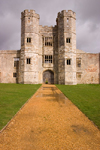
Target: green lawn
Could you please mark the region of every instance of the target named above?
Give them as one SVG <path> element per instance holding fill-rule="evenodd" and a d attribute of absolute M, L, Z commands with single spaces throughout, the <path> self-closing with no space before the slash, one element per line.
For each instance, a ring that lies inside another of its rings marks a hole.
<path fill-rule="evenodd" d="M 2 129 L 7 123 L 16 113 L 27 100 L 32 96 L 41 85 L 37 84 L 39 85 L 27 84 L 4 84 L 0 83 L 0 129 Z"/>
<path fill-rule="evenodd" d="M 66 96 L 67 97 L 82 111 L 85 115 L 97 125 L 100 130 L 100 83 L 99 85 L 91 84 L 87 85 L 83 84 L 81 85 L 56 85 Z"/>

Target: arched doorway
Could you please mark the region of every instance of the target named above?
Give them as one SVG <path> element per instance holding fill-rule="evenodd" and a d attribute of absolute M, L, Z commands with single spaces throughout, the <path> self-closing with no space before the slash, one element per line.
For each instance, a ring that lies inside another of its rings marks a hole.
<path fill-rule="evenodd" d="M 50 84 L 54 84 L 54 74 L 51 70 L 47 70 L 43 72 L 43 83 L 46 83 L 46 81 Z"/>

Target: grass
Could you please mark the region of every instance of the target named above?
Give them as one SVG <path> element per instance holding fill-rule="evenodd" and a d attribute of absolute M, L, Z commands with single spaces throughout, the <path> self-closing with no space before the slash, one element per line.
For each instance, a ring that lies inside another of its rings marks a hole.
<path fill-rule="evenodd" d="M 81 85 L 56 85 L 64 94 L 67 97 L 84 113 L 87 117 L 95 123 L 100 130 L 100 84 L 96 85 L 95 84 L 91 84 L 87 85 L 83 84 Z"/>
<path fill-rule="evenodd" d="M 0 131 L 7 123 L 17 112 L 26 101 L 33 95 L 40 86 L 38 83 L 38 85 L 28 84 L 27 85 L 23 84 L 4 84 L 0 83 Z"/>

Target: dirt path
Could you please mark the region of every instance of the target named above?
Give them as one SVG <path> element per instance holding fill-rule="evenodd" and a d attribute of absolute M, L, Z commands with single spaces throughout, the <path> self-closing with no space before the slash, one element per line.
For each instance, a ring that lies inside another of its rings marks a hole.
<path fill-rule="evenodd" d="M 6 128 L 0 133 L 0 150 L 100 150 L 100 132 L 86 116 L 81 112 L 53 85 L 42 85 L 41 87 L 29 101 L 24 106 L 10 122 Z"/>

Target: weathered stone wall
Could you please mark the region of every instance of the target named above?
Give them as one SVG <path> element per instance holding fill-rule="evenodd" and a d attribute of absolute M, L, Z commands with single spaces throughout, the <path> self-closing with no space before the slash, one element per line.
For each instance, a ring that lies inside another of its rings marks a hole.
<path fill-rule="evenodd" d="M 53 63 L 54 65 L 53 64 L 54 76 L 54 83 L 57 84 L 58 84 L 58 28 L 56 25 L 53 29 L 53 50 L 54 48 L 53 53 Z"/>
<path fill-rule="evenodd" d="M 41 76 L 41 80 L 43 83 L 43 72 L 47 70 L 50 70 L 54 72 L 54 83 L 58 83 L 57 67 L 57 60 L 58 56 L 57 49 L 57 31 L 56 26 L 54 27 L 50 26 L 52 27 L 44 26 L 45 27 L 41 26 L 40 27 L 40 39 L 42 38 L 41 42 L 40 46 L 41 44 L 40 48 L 42 53 L 42 69 L 40 64 L 40 66 L 39 66 L 42 73 Z M 49 46 L 45 45 L 45 38 L 47 37 L 51 37 L 52 39 L 52 46 Z M 45 55 L 50 56 L 48 55 L 52 55 L 52 63 L 45 63 Z"/>
<path fill-rule="evenodd" d="M 58 83 L 61 84 L 65 84 L 65 46 L 64 31 L 64 12 L 66 11 L 62 11 L 61 14 L 59 11 L 57 19 L 58 33 Z"/>
<path fill-rule="evenodd" d="M 75 66 L 76 62 L 76 15 L 73 11 L 69 10 L 67 13 L 65 10 L 60 13 L 58 13 L 57 23 L 58 27 L 58 72 L 59 76 L 58 81 L 59 79 L 59 84 L 76 84 L 76 64 Z M 67 65 L 67 60 L 70 59 L 70 65 Z M 67 39 L 69 39 L 70 40 L 68 44 Z"/>
<path fill-rule="evenodd" d="M 39 70 L 38 65 L 39 61 L 38 63 L 39 44 L 39 15 L 34 12 L 36 11 L 32 10 L 28 11 L 29 10 L 23 10 L 25 11 L 21 13 L 21 43 L 22 41 L 21 46 L 21 53 L 20 58 L 21 56 L 20 71 L 20 83 L 32 83 L 36 84 L 39 83 L 38 78 Z M 28 65 L 27 63 L 27 59 L 30 59 L 30 63 Z M 27 40 L 27 38 L 30 38 L 30 41 Z"/>
<path fill-rule="evenodd" d="M 64 32 L 65 36 L 65 84 L 77 84 L 76 77 L 76 16 L 75 12 L 74 12 L 70 10 L 67 10 L 69 11 L 65 13 L 65 34 Z M 67 65 L 67 59 L 70 59 L 71 60 L 71 64 L 69 65 Z M 69 38 L 70 38 L 70 43 L 67 43 L 66 39 Z"/>
<path fill-rule="evenodd" d="M 14 58 L 19 58 L 20 56 L 20 51 L 12 50 L 0 50 L 0 83 L 14 83 L 18 82 L 18 76 L 19 76 L 18 72 L 19 72 L 17 67 L 14 67 Z M 17 78 L 15 77 L 13 77 L 13 73 L 17 73 Z"/>
<path fill-rule="evenodd" d="M 77 79 L 77 83 L 80 84 L 98 84 L 99 82 L 99 74 L 100 70 L 99 65 L 100 57 L 99 59 L 99 54 L 94 54 L 82 52 L 78 50 L 77 52 L 76 59 L 76 64 L 77 74 L 76 72 Z M 79 66 L 78 61 L 80 61 L 80 65 Z"/>

